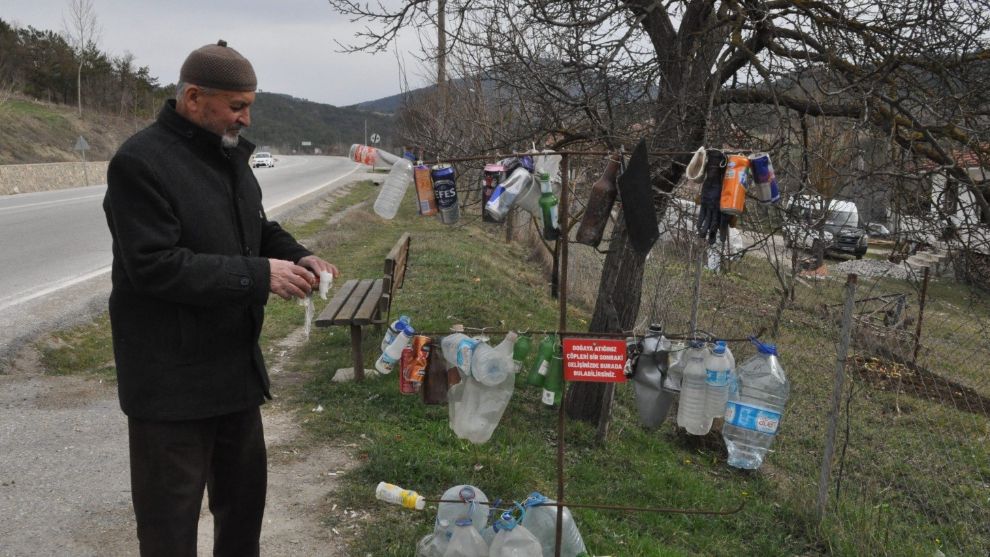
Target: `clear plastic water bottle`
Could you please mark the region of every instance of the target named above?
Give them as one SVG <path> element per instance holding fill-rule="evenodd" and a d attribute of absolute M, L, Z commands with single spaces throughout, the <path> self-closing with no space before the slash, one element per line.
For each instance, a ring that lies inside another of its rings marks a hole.
<path fill-rule="evenodd" d="M 487 555 L 489 549 L 488 545 L 474 526 L 470 518 L 456 520 L 454 531 L 451 539 L 443 555 L 445 557 L 477 557 Z"/>
<path fill-rule="evenodd" d="M 398 326 L 401 322 L 404 325 L 409 325 L 411 322 L 409 317 L 405 315 L 401 315 L 397 320 L 392 322 L 387 329 L 381 344 L 381 349 L 383 352 L 394 339 L 398 331 Z"/>
<path fill-rule="evenodd" d="M 511 359 L 506 355 L 498 357 L 500 369 L 498 375 L 502 377 L 501 382 L 490 385 L 483 383 L 473 375 L 462 379 L 463 389 L 461 398 L 458 402 L 451 425 L 454 432 L 458 437 L 479 445 L 488 441 L 497 427 L 514 392 L 515 376 L 511 371 Z M 487 363 L 476 362 L 472 364 L 473 372 L 482 377 L 492 377 L 496 375 L 487 370 Z"/>
<path fill-rule="evenodd" d="M 696 435 L 704 435 L 709 432 L 712 424 L 712 418 L 706 415 L 706 375 L 704 363 L 705 355 L 705 350 L 702 343 L 698 341 L 692 341 L 685 355 L 686 361 L 683 373 L 677 417 L 677 423 L 680 427 L 684 427 L 689 434 Z"/>
<path fill-rule="evenodd" d="M 738 366 L 724 415 L 723 436 L 728 452 L 728 465 L 749 470 L 759 468 L 779 428 L 781 419 L 789 394 L 790 386 L 778 357 L 775 346 L 754 340 L 758 353 Z"/>
<path fill-rule="evenodd" d="M 521 522 L 541 543 L 543 557 L 553 557 L 555 553 L 557 507 L 547 503 L 556 503 L 538 492 L 533 492 L 522 504 L 526 511 Z M 563 510 L 561 557 L 576 557 L 587 555 L 587 551 L 579 530 L 569 509 L 565 506 Z"/>
<path fill-rule="evenodd" d="M 502 221 L 511 209 L 515 202 L 517 197 L 523 192 L 525 188 L 532 180 L 532 176 L 526 168 L 520 166 L 515 169 L 503 183 L 497 185 L 485 206 L 485 212 L 498 221 Z"/>
<path fill-rule="evenodd" d="M 415 557 L 442 557 L 448 542 L 438 537 L 433 532 L 420 539 L 416 548 Z"/>
<path fill-rule="evenodd" d="M 403 349 L 408 345 L 411 338 L 414 333 L 414 329 L 410 326 L 403 324 L 392 341 L 382 353 L 375 363 L 375 369 L 381 374 L 385 375 L 390 373 L 398 364 L 402 354 Z"/>
<path fill-rule="evenodd" d="M 512 351 L 518 335 L 510 331 L 498 346 L 492 347 L 486 343 L 478 343 L 474 348 L 471 365 L 471 375 L 485 386 L 493 386 L 501 383 L 508 377 L 513 375 Z"/>
<path fill-rule="evenodd" d="M 726 341 L 717 341 L 709 354 L 705 357 L 706 387 L 706 413 L 709 418 L 720 418 L 724 416 L 728 397 L 729 383 L 732 372 L 732 367 L 726 352 Z"/>
<path fill-rule="evenodd" d="M 401 158 L 396 160 L 386 178 L 384 183 L 374 204 L 374 212 L 386 220 L 394 218 L 409 186 L 413 183 L 413 164 L 407 159 Z"/>
<path fill-rule="evenodd" d="M 471 366 L 475 348 L 481 341 L 470 337 L 462 332 L 456 332 L 441 339 L 441 347 L 444 357 L 451 366 L 456 366 L 464 376 L 470 376 L 471 372 Z"/>
<path fill-rule="evenodd" d="M 480 531 L 487 523 L 490 507 L 488 498 L 480 488 L 472 485 L 461 484 L 448 488 L 441 497 L 442 502 L 438 504 L 438 508 L 434 533 L 445 537 L 449 540 L 453 532 L 453 527 L 457 520 L 468 518 L 472 520 L 475 529 Z"/>
<path fill-rule="evenodd" d="M 681 384 L 684 366 L 686 362 L 685 356 L 686 344 L 679 340 L 678 342 L 672 343 L 669 349 L 668 364 L 668 368 L 663 387 L 667 391 L 673 393 L 679 393 L 681 389 Z"/>
<path fill-rule="evenodd" d="M 517 522 L 510 513 L 506 512 L 502 516 L 497 525 L 498 530 L 490 546 L 489 557 L 538 557 L 542 555 L 542 548 L 539 541 L 528 529 Z"/>

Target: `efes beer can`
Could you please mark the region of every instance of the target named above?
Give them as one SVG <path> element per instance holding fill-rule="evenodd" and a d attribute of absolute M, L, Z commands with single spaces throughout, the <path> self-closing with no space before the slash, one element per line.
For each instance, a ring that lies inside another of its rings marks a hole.
<path fill-rule="evenodd" d="M 733 215 L 741 215 L 745 206 L 745 195 L 751 179 L 749 172 L 749 158 L 744 155 L 728 155 L 722 186 L 720 202 L 720 209 L 722 213 Z"/>
<path fill-rule="evenodd" d="M 750 156 L 750 163 L 752 170 L 755 186 L 755 195 L 759 201 L 766 203 L 771 203 L 776 202 L 780 199 L 779 188 L 769 154 L 765 153 L 761 153 Z"/>
<path fill-rule="evenodd" d="M 445 224 L 453 224 L 457 222 L 459 218 L 459 212 L 455 182 L 455 172 L 453 167 L 447 164 L 432 166 L 432 173 L 433 187 L 441 222 Z"/>
<path fill-rule="evenodd" d="M 427 216 L 431 216 L 437 213 L 436 201 L 431 174 L 429 167 L 424 165 L 415 166 L 414 174 L 418 205 L 420 215 Z"/>

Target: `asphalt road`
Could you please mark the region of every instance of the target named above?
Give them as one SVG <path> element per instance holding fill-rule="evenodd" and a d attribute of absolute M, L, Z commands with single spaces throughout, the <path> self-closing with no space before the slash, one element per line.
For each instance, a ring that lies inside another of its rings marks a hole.
<path fill-rule="evenodd" d="M 24 339 L 47 328 L 69 325 L 104 307 L 109 293 L 109 272 L 112 259 L 110 238 L 102 208 L 104 185 L 0 197 L 0 294 L 0 363 L 9 357 Z M 263 190 L 265 208 L 270 218 L 276 219 L 307 199 L 346 183 L 345 177 L 362 166 L 342 157 L 279 156 L 276 167 L 254 169 Z"/>

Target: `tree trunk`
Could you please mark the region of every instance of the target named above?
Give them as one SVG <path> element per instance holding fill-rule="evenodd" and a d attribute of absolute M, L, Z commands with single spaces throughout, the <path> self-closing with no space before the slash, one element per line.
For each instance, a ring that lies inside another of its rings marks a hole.
<path fill-rule="evenodd" d="M 77 98 L 78 114 L 81 119 L 82 116 L 81 91 L 81 73 L 83 65 L 81 61 L 78 67 L 77 74 Z"/>

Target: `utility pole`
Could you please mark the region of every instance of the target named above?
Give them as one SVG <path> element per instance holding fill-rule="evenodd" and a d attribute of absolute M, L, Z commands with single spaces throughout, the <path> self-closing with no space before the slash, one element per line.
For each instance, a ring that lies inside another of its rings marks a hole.
<path fill-rule="evenodd" d="M 368 138 L 367 125 L 367 121 L 365 118 L 364 123 L 364 145 L 368 145 Z"/>
<path fill-rule="evenodd" d="M 445 21 L 445 10 L 446 0 L 437 0 L 437 28 L 438 32 L 437 43 L 437 85 L 440 102 L 441 107 L 446 107 L 447 93 L 446 66 L 446 44 Z"/>

